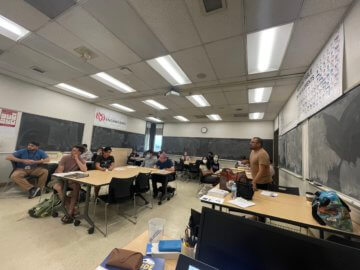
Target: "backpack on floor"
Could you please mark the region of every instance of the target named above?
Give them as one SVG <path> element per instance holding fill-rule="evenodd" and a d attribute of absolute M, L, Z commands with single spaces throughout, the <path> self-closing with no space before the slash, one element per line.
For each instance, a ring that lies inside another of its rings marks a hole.
<path fill-rule="evenodd" d="M 52 207 L 58 205 L 60 201 L 60 200 L 57 195 L 53 194 L 52 195 L 49 199 L 46 199 L 39 203 L 35 206 L 32 208 L 28 210 L 28 214 L 32 217 L 35 218 L 39 218 L 49 216 L 51 215 Z"/>
<path fill-rule="evenodd" d="M 326 192 L 316 192 L 312 204 L 312 214 L 315 220 L 316 220 L 322 225 L 327 225 L 333 227 L 337 229 L 346 231 L 351 232 L 353 231 L 351 218 L 350 215 L 350 209 L 348 205 L 333 191 Z"/>

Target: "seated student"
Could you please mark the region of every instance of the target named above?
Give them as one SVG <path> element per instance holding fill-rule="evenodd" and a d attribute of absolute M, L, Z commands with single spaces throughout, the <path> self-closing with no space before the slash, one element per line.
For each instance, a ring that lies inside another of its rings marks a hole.
<path fill-rule="evenodd" d="M 247 156 L 242 156 L 239 161 L 236 162 L 235 167 L 236 168 L 241 167 L 245 167 L 249 165 L 249 160 L 245 157 Z"/>
<path fill-rule="evenodd" d="M 145 155 L 144 161 L 142 162 L 141 167 L 153 168 L 155 165 L 157 161 L 157 159 L 152 150 L 149 150 Z"/>
<path fill-rule="evenodd" d="M 128 157 L 127 164 L 135 165 L 135 161 L 134 159 L 135 157 L 139 157 L 138 153 L 133 149 L 132 150 L 132 151 Z"/>
<path fill-rule="evenodd" d="M 73 146 L 70 154 L 64 155 L 61 159 L 55 172 L 56 173 L 63 173 L 81 170 L 83 172 L 87 171 L 86 161 L 80 156 L 84 151 L 83 146 Z M 68 206 L 66 201 L 66 207 L 69 215 L 66 215 L 60 220 L 65 224 L 73 223 L 74 219 L 76 202 L 77 202 L 80 190 L 80 184 L 76 182 L 69 181 L 68 186 L 72 189 L 72 193 L 70 201 Z M 58 195 L 61 200 L 68 200 L 63 192 L 63 180 L 56 180 L 52 188 L 57 191 Z"/>
<path fill-rule="evenodd" d="M 39 148 L 39 143 L 35 142 L 30 142 L 26 149 L 22 149 L 17 151 L 10 155 L 5 159 L 16 163 L 16 170 L 12 173 L 10 178 L 23 190 L 28 192 L 28 198 L 30 199 L 40 195 L 41 191 L 44 187 L 46 183 L 48 175 L 48 170 L 44 168 L 37 166 L 45 162 L 49 162 L 50 160 L 47 154 Z M 26 178 L 28 176 L 33 176 L 38 177 L 37 187 L 33 186 Z"/>
<path fill-rule="evenodd" d="M 93 153 L 89 150 L 87 148 L 87 144 L 83 144 L 84 152 L 85 153 L 81 154 L 81 158 L 86 161 L 91 161 L 93 156 Z"/>
<path fill-rule="evenodd" d="M 102 155 L 98 156 L 96 160 L 95 161 L 95 169 L 97 170 L 104 171 L 104 172 L 108 170 L 108 171 L 112 171 L 113 170 L 115 165 L 114 163 L 115 161 L 113 156 L 111 155 L 112 149 L 111 147 L 105 147 L 103 150 Z M 95 187 L 95 197 L 97 197 L 100 189 L 100 187 Z"/>
<path fill-rule="evenodd" d="M 212 163 L 213 161 L 214 156 L 213 152 L 210 151 L 208 154 L 207 159 L 208 162 Z"/>
<path fill-rule="evenodd" d="M 201 182 L 204 183 L 208 183 L 214 185 L 212 186 L 216 186 L 219 182 L 220 181 L 219 177 L 214 175 L 214 172 L 211 166 L 211 162 L 208 161 L 207 157 L 203 157 L 202 159 L 202 163 L 199 167 L 201 175 Z"/>
<path fill-rule="evenodd" d="M 99 147 L 97 150 L 97 152 L 93 154 L 91 161 L 95 162 L 95 161 L 97 157 L 102 155 L 103 151 L 103 147 Z"/>
<path fill-rule="evenodd" d="M 180 162 L 181 160 L 185 162 L 186 161 L 190 161 L 190 155 L 189 157 L 187 153 L 186 150 L 182 156 L 181 155 Z"/>
<path fill-rule="evenodd" d="M 162 151 L 162 152 L 154 167 L 158 169 L 165 170 L 173 172 L 175 172 L 175 169 L 172 161 L 169 159 L 164 151 Z M 160 189 L 159 190 L 163 193 L 161 194 L 165 194 L 164 186 L 166 186 L 166 181 L 168 180 L 167 175 L 152 174 L 153 197 L 155 198 L 158 196 L 158 192 L 157 183 L 161 183 L 162 185 Z"/>
<path fill-rule="evenodd" d="M 220 170 L 219 157 L 217 154 L 215 154 L 213 160 L 213 162 L 211 164 L 211 168 L 214 173 Z"/>

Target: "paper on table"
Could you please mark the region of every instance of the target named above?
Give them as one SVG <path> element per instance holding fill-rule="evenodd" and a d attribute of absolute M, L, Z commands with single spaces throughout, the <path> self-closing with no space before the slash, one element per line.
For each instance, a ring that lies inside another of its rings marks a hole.
<path fill-rule="evenodd" d="M 118 167 L 113 170 L 117 171 L 121 171 L 125 170 L 125 168 L 119 167 Z"/>
<path fill-rule="evenodd" d="M 81 171 L 71 171 L 73 172 L 61 173 L 55 173 L 51 175 L 59 177 L 64 177 L 68 175 L 71 175 L 75 173 L 84 173 Z"/>
<path fill-rule="evenodd" d="M 255 205 L 255 203 L 251 201 L 249 201 L 240 197 L 237 198 L 233 200 L 228 201 L 228 202 L 237 206 L 239 206 L 243 208 L 249 207 Z"/>
<path fill-rule="evenodd" d="M 139 168 L 137 166 L 133 166 L 129 165 L 131 166 L 127 166 L 127 168 Z"/>
<path fill-rule="evenodd" d="M 277 193 L 269 191 L 263 191 L 259 194 L 266 196 L 272 197 L 276 197 L 279 195 Z"/>
<path fill-rule="evenodd" d="M 224 199 L 219 198 L 206 195 L 204 195 L 199 199 L 202 201 L 204 201 L 212 203 L 223 204 L 224 200 Z"/>

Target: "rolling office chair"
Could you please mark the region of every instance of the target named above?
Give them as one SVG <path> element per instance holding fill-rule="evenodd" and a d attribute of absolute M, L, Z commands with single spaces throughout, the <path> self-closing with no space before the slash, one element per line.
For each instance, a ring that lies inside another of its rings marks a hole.
<path fill-rule="evenodd" d="M 149 201 L 145 199 L 146 198 L 142 195 L 150 191 L 150 197 L 152 197 L 151 192 L 150 184 L 150 180 L 151 174 L 149 173 L 139 173 L 136 177 L 134 187 L 133 185 L 134 200 L 135 200 L 137 195 L 139 197 L 145 202 L 145 206 L 149 204 Z M 152 208 L 153 207 L 152 200 L 151 201 L 151 207 L 149 208 Z"/>
<path fill-rule="evenodd" d="M 182 160 L 180 160 L 180 162 L 175 161 L 174 163 L 175 165 L 176 176 L 178 176 L 179 175 L 181 179 L 184 179 L 184 172 L 185 174 L 184 166 L 184 161 Z"/>
<path fill-rule="evenodd" d="M 99 195 L 96 199 L 97 201 L 101 201 L 105 203 L 105 236 L 107 236 L 108 228 L 108 209 L 107 211 L 109 205 L 120 205 L 120 204 L 133 199 L 134 221 L 130 217 L 124 214 L 121 215 L 134 224 L 138 223 L 137 222 L 137 216 L 135 196 L 133 196 L 133 188 L 135 177 L 125 179 L 113 178 L 112 179 L 109 186 L 109 193 L 105 195 Z M 95 208 L 96 210 L 96 204 L 95 204 Z M 93 213 L 95 214 L 95 209 Z"/>
<path fill-rule="evenodd" d="M 200 164 L 196 161 L 196 163 L 194 164 L 189 164 L 189 174 L 192 179 L 195 179 L 199 177 L 200 176 L 200 172 L 199 168 Z"/>

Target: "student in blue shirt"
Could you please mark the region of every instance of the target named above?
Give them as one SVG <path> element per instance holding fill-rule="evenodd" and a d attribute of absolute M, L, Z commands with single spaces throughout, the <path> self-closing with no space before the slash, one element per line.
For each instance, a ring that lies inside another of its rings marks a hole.
<path fill-rule="evenodd" d="M 159 157 L 159 158 L 154 167 L 158 169 L 170 171 L 175 172 L 175 169 L 173 163 L 167 156 L 165 152 L 162 152 Z M 165 193 L 164 186 L 167 186 L 167 180 L 168 180 L 166 175 L 153 174 L 152 176 L 153 196 L 155 199 L 158 195 L 158 191 L 157 184 L 158 182 L 162 184 L 162 186 L 160 190 L 164 195 Z"/>
<path fill-rule="evenodd" d="M 23 190 L 29 192 L 28 198 L 30 199 L 40 195 L 41 191 L 44 187 L 46 183 L 48 175 L 48 170 L 44 168 L 39 167 L 38 165 L 50 160 L 47 154 L 43 151 L 39 149 L 39 143 L 35 142 L 30 142 L 26 149 L 22 149 L 14 152 L 13 154 L 9 155 L 6 159 L 10 161 L 16 162 L 16 170 L 12 173 L 10 178 Z M 38 177 L 37 187 L 33 186 L 26 178 L 28 176 L 33 176 Z"/>

